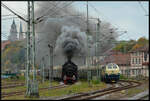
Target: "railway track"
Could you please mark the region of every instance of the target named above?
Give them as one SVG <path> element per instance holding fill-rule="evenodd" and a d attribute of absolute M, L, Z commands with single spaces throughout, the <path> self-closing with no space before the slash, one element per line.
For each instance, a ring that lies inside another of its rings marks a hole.
<path fill-rule="evenodd" d="M 6 85 L 4 86 L 9 85 L 14 85 L 19 83 L 16 82 L 12 82 L 14 83 L 10 82 L 1 82 L 1 85 Z M 21 83 L 25 83 L 23 82 L 18 82 Z"/>
<path fill-rule="evenodd" d="M 114 87 L 114 86 L 101 90 L 99 90 L 91 92 L 86 93 L 78 94 L 74 96 L 67 97 L 58 99 L 59 100 L 87 100 L 102 96 L 104 96 L 104 95 L 119 91 L 131 88 L 136 87 L 141 85 L 141 83 L 134 81 L 130 81 L 120 80 L 119 83 L 120 86 L 118 87 Z M 129 83 L 125 85 L 124 85 L 123 82 Z"/>
<path fill-rule="evenodd" d="M 25 89 L 24 91 L 19 91 L 7 93 L 2 92 L 4 93 L 1 93 L 2 97 L 3 98 L 13 96 L 19 95 L 23 95 L 25 93 Z M 68 85 L 61 84 L 61 85 L 50 87 L 41 88 L 39 89 L 40 91 L 43 90 L 55 89 L 67 87 Z"/>
<path fill-rule="evenodd" d="M 14 88 L 15 87 L 24 86 L 26 84 L 22 83 L 14 83 L 10 84 L 8 86 L 8 84 L 4 86 L 0 87 L 3 89 Z"/>

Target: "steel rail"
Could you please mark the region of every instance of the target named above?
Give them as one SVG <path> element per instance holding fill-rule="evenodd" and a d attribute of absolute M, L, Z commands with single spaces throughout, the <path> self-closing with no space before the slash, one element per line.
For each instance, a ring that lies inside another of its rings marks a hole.
<path fill-rule="evenodd" d="M 1 96 L 2 94 L 2 98 L 13 96 L 19 95 L 23 95 L 25 92 L 25 90 L 21 91 L 19 91 L 7 93 L 3 92 L 2 92 Z M 61 85 L 54 86 L 52 87 L 48 87 L 40 88 L 40 90 L 44 90 L 55 89 L 67 87 L 68 85 L 61 84 Z"/>
<path fill-rule="evenodd" d="M 78 99 L 83 100 L 87 100 L 101 96 L 115 92 L 127 89 L 139 86 L 140 85 L 142 84 L 140 83 L 135 81 L 131 81 L 119 80 L 122 82 L 128 82 L 128 85 L 123 85 L 123 87 L 112 87 L 114 86 L 101 90 L 99 90 L 88 93 L 84 93 L 77 95 L 69 97 L 67 97 L 60 100 L 77 100 Z"/>

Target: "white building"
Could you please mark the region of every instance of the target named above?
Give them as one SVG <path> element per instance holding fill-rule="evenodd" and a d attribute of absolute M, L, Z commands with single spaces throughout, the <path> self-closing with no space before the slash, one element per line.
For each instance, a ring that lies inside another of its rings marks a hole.
<path fill-rule="evenodd" d="M 131 61 L 130 60 L 131 68 L 132 69 L 133 69 L 132 73 L 129 73 L 133 76 L 137 76 L 135 75 L 142 74 L 144 76 L 149 76 L 149 46 L 148 45 L 144 45 L 146 46 L 137 49 L 133 51 L 130 51 Z"/>

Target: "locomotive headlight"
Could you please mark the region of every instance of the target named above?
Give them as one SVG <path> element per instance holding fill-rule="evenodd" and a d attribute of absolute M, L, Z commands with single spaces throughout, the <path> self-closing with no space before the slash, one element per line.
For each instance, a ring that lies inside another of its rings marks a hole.
<path fill-rule="evenodd" d="M 74 74 L 72 78 L 74 81 L 76 79 Z"/>

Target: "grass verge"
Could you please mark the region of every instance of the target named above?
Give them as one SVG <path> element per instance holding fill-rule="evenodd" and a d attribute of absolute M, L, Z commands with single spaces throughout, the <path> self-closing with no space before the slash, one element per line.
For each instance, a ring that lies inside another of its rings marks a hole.
<path fill-rule="evenodd" d="M 91 81 L 91 86 L 88 85 L 88 82 L 82 81 L 82 82 L 80 81 L 75 84 L 68 87 L 63 88 L 59 89 L 46 90 L 42 91 L 39 92 L 40 98 L 44 98 L 49 97 L 61 96 L 68 95 L 72 94 L 77 93 L 87 92 L 95 90 L 102 89 L 106 88 L 106 87 L 105 83 L 101 82 L 97 84 L 98 83 L 92 83 Z M 9 99 L 7 100 L 11 99 L 20 100 L 18 99 L 22 100 L 22 99 L 26 100 L 30 100 L 34 99 L 35 100 L 40 99 L 38 98 L 25 98 L 24 95 L 20 95 L 22 96 L 16 96 L 5 98 L 4 98 L 5 100 Z"/>

